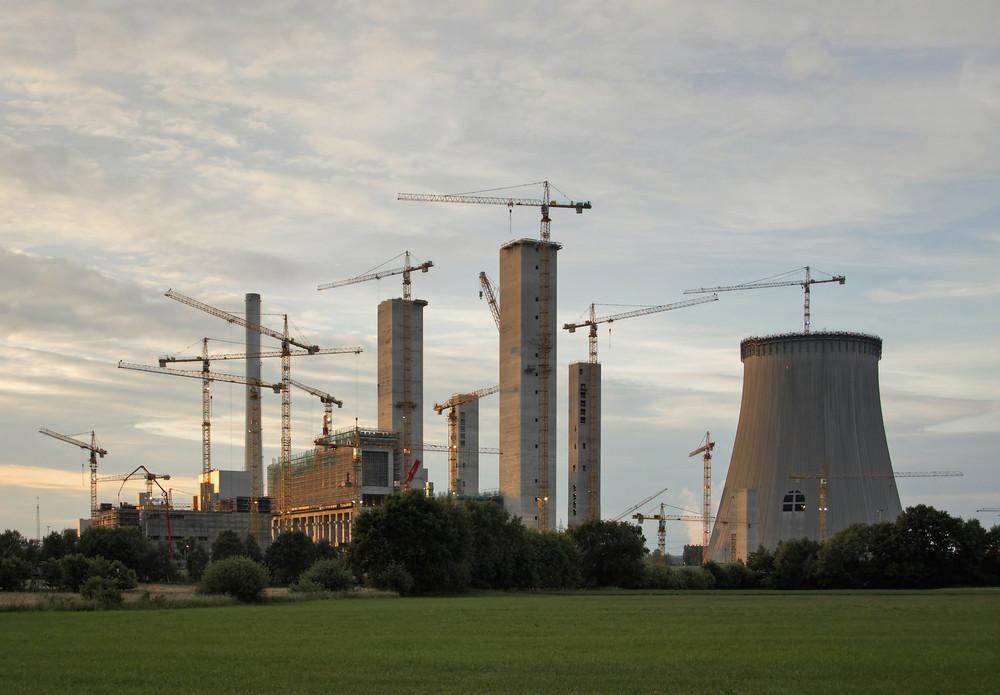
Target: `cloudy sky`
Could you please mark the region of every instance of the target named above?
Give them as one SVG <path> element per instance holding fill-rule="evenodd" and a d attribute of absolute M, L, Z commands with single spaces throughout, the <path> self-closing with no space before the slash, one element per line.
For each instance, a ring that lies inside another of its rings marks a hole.
<path fill-rule="evenodd" d="M 414 278 L 414 296 L 425 299 L 425 432 L 427 441 L 445 443 L 445 421 L 429 407 L 452 394 L 496 384 L 498 335 L 477 283 L 480 270 L 498 279 L 498 248 L 509 239 L 538 236 L 537 209 L 397 202 L 398 192 L 462 193 L 549 180 L 564 199 L 592 201 L 589 212 L 553 211 L 552 236 L 559 243 L 558 321 L 575 322 L 596 302 L 599 314 L 682 300 L 684 289 L 749 282 L 811 265 L 817 277 L 844 274 L 848 282 L 813 287 L 813 329 L 864 331 L 884 338 L 880 393 L 895 470 L 962 470 L 965 477 L 900 480 L 903 506 L 926 502 L 966 519 L 1000 503 L 1000 370 L 997 301 L 1000 289 L 1000 5 L 991 0 L 823 2 L 280 2 L 0 2 L 0 434 L 0 525 L 28 535 L 63 528 L 89 513 L 84 451 L 38 434 L 39 426 L 86 438 L 93 429 L 107 451 L 100 474 L 127 473 L 139 465 L 169 475 L 177 496 L 193 491 L 200 466 L 200 382 L 116 369 L 118 360 L 154 364 L 160 354 L 196 354 L 204 336 L 216 351 L 239 351 L 242 330 L 164 297 L 168 287 L 231 312 L 241 312 L 245 292 L 261 293 L 265 324 L 278 329 L 286 313 L 295 332 L 324 347 L 363 346 L 364 354 L 300 358 L 292 376 L 344 399 L 336 425 L 375 425 L 376 305 L 401 291 L 399 276 L 318 293 L 319 284 L 401 264 L 404 250 L 435 268 Z M 738 346 L 744 337 L 802 330 L 802 291 L 795 286 L 721 294 L 719 302 L 601 326 L 599 353 L 604 375 L 604 512 L 610 518 L 663 486 L 672 510 L 700 510 L 701 466 L 687 455 L 709 430 L 717 443 L 713 478 L 718 502 L 738 422 L 742 377 Z M 213 465 L 242 467 L 243 388 L 219 383 L 213 389 Z M 558 518 L 565 520 L 565 365 L 587 356 L 586 334 L 559 332 Z M 320 427 L 323 406 L 304 394 L 293 396 L 293 449 L 302 451 Z M 277 458 L 280 440 L 278 399 L 265 402 L 265 461 Z M 496 401 L 482 401 L 483 446 L 497 446 Z M 669 552 L 701 536 L 695 524 L 668 529 Z M 439 491 L 448 486 L 445 456 L 428 454 L 425 462 Z M 497 486 L 496 462 L 484 462 L 483 487 Z M 101 486 L 101 501 L 116 501 L 117 487 Z M 278 363 L 266 363 L 264 378 L 278 379 Z M 515 192 L 540 198 L 537 184 Z"/>

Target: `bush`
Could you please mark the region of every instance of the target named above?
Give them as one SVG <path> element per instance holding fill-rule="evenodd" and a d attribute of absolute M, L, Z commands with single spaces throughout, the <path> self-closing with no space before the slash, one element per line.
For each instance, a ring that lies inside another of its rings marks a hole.
<path fill-rule="evenodd" d="M 645 569 L 643 584 L 643 588 L 661 590 L 676 589 L 680 586 L 674 570 L 671 566 L 663 565 L 656 563 L 647 563 Z"/>
<path fill-rule="evenodd" d="M 412 592 L 414 585 L 413 575 L 400 563 L 395 561 L 390 561 L 367 574 L 367 584 L 373 588 L 398 592 L 400 596 L 405 596 Z"/>
<path fill-rule="evenodd" d="M 259 602 L 263 600 L 268 583 L 268 572 L 263 566 L 243 556 L 227 557 L 210 565 L 203 575 L 199 588 L 200 593 L 229 595 L 244 603 Z"/>
<path fill-rule="evenodd" d="M 715 588 L 715 578 L 712 573 L 702 567 L 681 567 L 676 570 L 675 575 L 678 582 L 678 588 L 689 590 L 706 590 Z"/>
<path fill-rule="evenodd" d="M 13 591 L 23 589 L 25 583 L 30 579 L 32 568 L 31 563 L 15 556 L 10 556 L 0 559 L 0 590 L 7 591 Z"/>
<path fill-rule="evenodd" d="M 294 591 L 313 592 L 330 591 L 328 592 L 344 591 L 352 588 L 354 583 L 353 574 L 342 559 L 336 557 L 316 561 L 313 565 L 302 574 L 298 583 L 293 585 L 289 588 Z"/>
<path fill-rule="evenodd" d="M 118 608 L 122 602 L 122 593 L 115 579 L 107 577 L 91 576 L 83 584 L 80 589 L 81 596 L 85 599 L 93 601 L 100 607 L 104 609 Z"/>

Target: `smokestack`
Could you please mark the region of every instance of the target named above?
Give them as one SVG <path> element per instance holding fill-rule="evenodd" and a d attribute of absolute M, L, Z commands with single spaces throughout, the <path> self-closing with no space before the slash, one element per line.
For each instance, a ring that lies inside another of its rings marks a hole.
<path fill-rule="evenodd" d="M 257 474 L 250 479 L 255 480 L 255 497 L 259 499 L 262 495 L 263 485 L 260 392 L 259 387 L 248 385 L 246 389 L 245 471 Z M 261 359 L 249 355 L 260 355 L 261 333 L 247 327 L 246 332 L 246 379 L 259 381 L 261 377 Z M 245 297 L 246 320 L 255 325 L 260 325 L 260 294 L 248 293 Z"/>
<path fill-rule="evenodd" d="M 748 338 L 741 342 L 744 379 L 740 416 L 730 464 L 710 543 L 710 559 L 720 562 L 743 559 L 760 545 L 773 550 L 779 541 L 804 537 L 819 541 L 821 523 L 825 522 L 825 538 L 855 522 L 893 521 L 902 511 L 891 465 L 881 410 L 878 371 L 883 346 L 879 337 L 843 332 L 832 332 Z M 826 511 L 821 511 L 820 489 L 826 485 Z"/>

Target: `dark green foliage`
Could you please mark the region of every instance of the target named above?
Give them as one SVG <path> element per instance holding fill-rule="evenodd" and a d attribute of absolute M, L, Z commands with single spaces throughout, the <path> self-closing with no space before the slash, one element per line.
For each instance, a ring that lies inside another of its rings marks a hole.
<path fill-rule="evenodd" d="M 747 568 L 743 563 L 738 561 L 721 565 L 710 560 L 704 564 L 703 568 L 713 576 L 715 588 L 728 590 L 753 588 L 756 584 L 754 572 Z"/>
<path fill-rule="evenodd" d="M 462 592 L 470 587 L 471 532 L 469 510 L 449 498 L 439 499 L 427 498 L 421 491 L 411 491 L 403 494 L 388 497 L 383 505 L 365 510 L 354 521 L 351 544 L 348 549 L 348 561 L 359 574 L 367 576 L 367 583 L 375 583 L 375 578 L 392 573 L 390 563 L 399 563 L 413 579 L 413 592 L 417 594 Z"/>
<path fill-rule="evenodd" d="M 203 573 L 209 562 L 209 554 L 204 544 L 200 542 L 193 536 L 186 536 L 185 538 L 175 541 L 175 553 L 184 563 L 187 573 L 187 580 L 193 582 L 200 581 Z"/>
<path fill-rule="evenodd" d="M 700 566 L 702 563 L 702 545 L 685 545 L 684 547 L 682 557 L 682 564 L 686 566 Z"/>
<path fill-rule="evenodd" d="M 93 601 L 100 607 L 104 609 L 112 609 L 120 606 L 122 602 L 122 590 L 114 578 L 91 575 L 80 587 L 80 594 L 85 599 Z"/>
<path fill-rule="evenodd" d="M 264 554 L 257 540 L 252 534 L 248 534 L 243 543 L 243 555 L 256 562 L 263 564 L 264 562 Z"/>
<path fill-rule="evenodd" d="M 169 580 L 173 571 L 169 561 L 169 545 L 165 542 L 155 543 L 142 534 L 138 528 L 132 527 L 109 528 L 92 526 L 83 532 L 76 546 L 77 552 L 87 557 L 100 556 L 110 561 L 119 560 L 127 567 L 135 572 L 139 581 L 148 582 Z"/>
<path fill-rule="evenodd" d="M 646 564 L 644 580 L 642 588 L 646 589 L 665 590 L 675 589 L 679 588 L 679 580 L 673 567 L 652 562 Z"/>
<path fill-rule="evenodd" d="M 30 562 L 17 556 L 9 556 L 0 558 L 0 591 L 18 591 L 23 589 L 26 583 L 30 580 L 32 571 L 32 566 Z"/>
<path fill-rule="evenodd" d="M 273 581 L 278 584 L 291 584 L 298 580 L 299 576 L 312 565 L 316 558 L 314 542 L 302 531 L 288 531 L 278 535 L 268 548 L 265 554 L 265 562 L 270 571 Z"/>
<path fill-rule="evenodd" d="M 212 563 L 205 571 L 199 586 L 199 592 L 207 594 L 223 594 L 232 596 L 241 602 L 250 603 L 263 601 L 268 583 L 268 572 L 263 566 L 243 556 L 234 556 Z"/>
<path fill-rule="evenodd" d="M 245 550 L 243 542 L 235 531 L 231 529 L 224 529 L 218 533 L 211 547 L 211 559 L 213 563 L 230 557 L 245 556 Z"/>
<path fill-rule="evenodd" d="M 0 536 L 0 558 L 5 557 L 12 557 L 32 562 L 37 558 L 39 550 L 37 542 L 28 540 L 19 532 L 15 530 L 5 530 Z"/>
<path fill-rule="evenodd" d="M 469 500 L 466 504 L 471 530 L 471 555 L 470 559 L 471 587 L 479 589 L 511 589 L 525 586 L 523 568 L 527 560 L 525 556 L 528 550 L 526 537 L 527 531 L 519 519 L 512 517 L 501 507 L 495 503 Z"/>
<path fill-rule="evenodd" d="M 774 556 L 772 552 L 761 545 L 757 550 L 748 554 L 747 561 L 747 568 L 754 574 L 756 587 L 765 589 L 774 588 L 774 573 L 775 565 Z"/>
<path fill-rule="evenodd" d="M 77 536 L 75 530 L 71 529 L 66 529 L 61 533 L 54 531 L 52 532 L 42 540 L 41 551 L 41 558 L 44 560 L 57 560 L 76 551 Z"/>
<path fill-rule="evenodd" d="M 338 547 L 333 545 L 329 539 L 323 538 L 315 543 L 315 555 L 317 560 L 336 558 L 343 558 L 343 551 Z"/>
<path fill-rule="evenodd" d="M 682 566 L 675 571 L 675 575 L 677 582 L 677 588 L 689 590 L 707 590 L 716 588 L 715 579 L 711 572 L 702 567 L 698 567 Z"/>
<path fill-rule="evenodd" d="M 413 577 L 403 564 L 390 560 L 381 564 L 366 574 L 366 584 L 372 588 L 389 591 L 395 591 L 401 596 L 406 596 L 412 593 L 414 585 Z"/>
<path fill-rule="evenodd" d="M 581 556 L 580 569 L 584 585 L 592 587 L 611 587 L 632 588 L 641 585 L 643 578 L 643 558 L 647 551 L 641 528 L 624 522 L 588 519 L 580 524 L 571 526 L 565 534 L 573 539 L 579 548 Z"/>
<path fill-rule="evenodd" d="M 354 583 L 353 574 L 343 559 L 339 557 L 319 559 L 302 574 L 298 582 L 289 588 L 294 591 L 309 592 L 327 591 L 331 592 L 344 591 L 353 587 Z"/>
<path fill-rule="evenodd" d="M 818 587 L 817 562 L 820 546 L 820 542 L 804 538 L 780 541 L 774 553 L 774 577 L 775 587 L 781 589 L 808 589 Z"/>
<path fill-rule="evenodd" d="M 568 589 L 580 587 L 582 581 L 581 568 L 582 556 L 579 547 L 574 539 L 567 534 L 552 531 L 542 532 L 529 529 L 525 536 L 528 547 L 521 576 L 524 580 L 523 588 L 552 589 Z"/>
<path fill-rule="evenodd" d="M 823 544 L 817 557 L 816 570 L 818 585 L 823 588 L 873 588 L 881 586 L 885 581 L 884 569 L 893 540 L 894 525 L 887 522 L 873 525 L 855 523 L 836 533 Z"/>

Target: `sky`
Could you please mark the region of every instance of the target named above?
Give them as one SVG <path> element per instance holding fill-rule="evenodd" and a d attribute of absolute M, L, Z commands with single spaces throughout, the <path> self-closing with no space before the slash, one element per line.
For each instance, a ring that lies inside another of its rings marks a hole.
<path fill-rule="evenodd" d="M 552 210 L 552 240 L 559 242 L 557 321 L 580 322 L 593 302 L 599 315 L 688 299 L 685 289 L 746 283 L 810 266 L 816 279 L 844 274 L 847 283 L 813 286 L 812 329 L 865 332 L 884 339 L 879 383 L 890 454 L 896 471 L 959 470 L 963 477 L 899 479 L 903 507 L 922 503 L 994 526 L 1000 517 L 976 509 L 1000 506 L 997 460 L 1000 447 L 1000 262 L 1000 3 L 986 1 L 670 2 L 186 2 L 0 2 L 0 437 L 0 525 L 30 537 L 75 525 L 89 508 L 85 451 L 38 433 L 40 426 L 88 440 L 92 430 L 109 454 L 99 462 L 99 475 L 127 474 L 139 465 L 169 476 L 177 500 L 193 494 L 201 467 L 200 382 L 118 369 L 119 360 L 153 365 L 162 354 L 195 355 L 206 336 L 213 352 L 240 352 L 244 330 L 163 296 L 170 289 L 237 314 L 248 291 L 262 295 L 262 324 L 280 330 L 286 314 L 294 334 L 323 347 L 363 346 L 364 353 L 296 358 L 291 377 L 343 399 L 333 424 L 376 426 L 376 304 L 402 292 L 400 275 L 319 292 L 317 285 L 403 264 L 404 251 L 435 267 L 413 278 L 413 296 L 425 300 L 424 425 L 426 442 L 446 443 L 446 423 L 431 404 L 498 382 L 498 333 L 478 285 L 481 270 L 497 281 L 501 244 L 540 233 L 538 209 L 397 201 L 397 193 L 466 193 L 550 181 L 559 200 L 591 201 L 591 211 Z M 601 325 L 599 351 L 603 374 L 603 516 L 610 519 L 661 488 L 668 514 L 701 510 L 702 462 L 687 455 L 712 433 L 714 509 L 725 479 L 740 410 L 742 338 L 803 330 L 803 290 L 790 286 L 719 294 L 718 302 Z M 242 468 L 243 387 L 213 385 L 213 467 Z M 587 359 L 586 332 L 558 332 L 557 518 L 566 520 L 566 376 L 569 362 Z M 322 426 L 320 401 L 298 392 L 292 397 L 293 451 L 304 451 Z M 264 401 L 264 462 L 280 453 L 280 403 L 277 397 Z M 496 398 L 481 400 L 481 446 L 498 447 Z M 700 539 L 699 524 L 668 525 L 667 552 Z M 438 491 L 447 489 L 446 455 L 427 453 L 425 463 Z M 101 485 L 100 501 L 133 501 L 141 485 Z M 498 487 L 497 462 L 482 457 L 482 488 Z M 279 362 L 269 360 L 263 378 L 279 380 Z M 541 198 L 538 183 L 509 193 Z"/>

